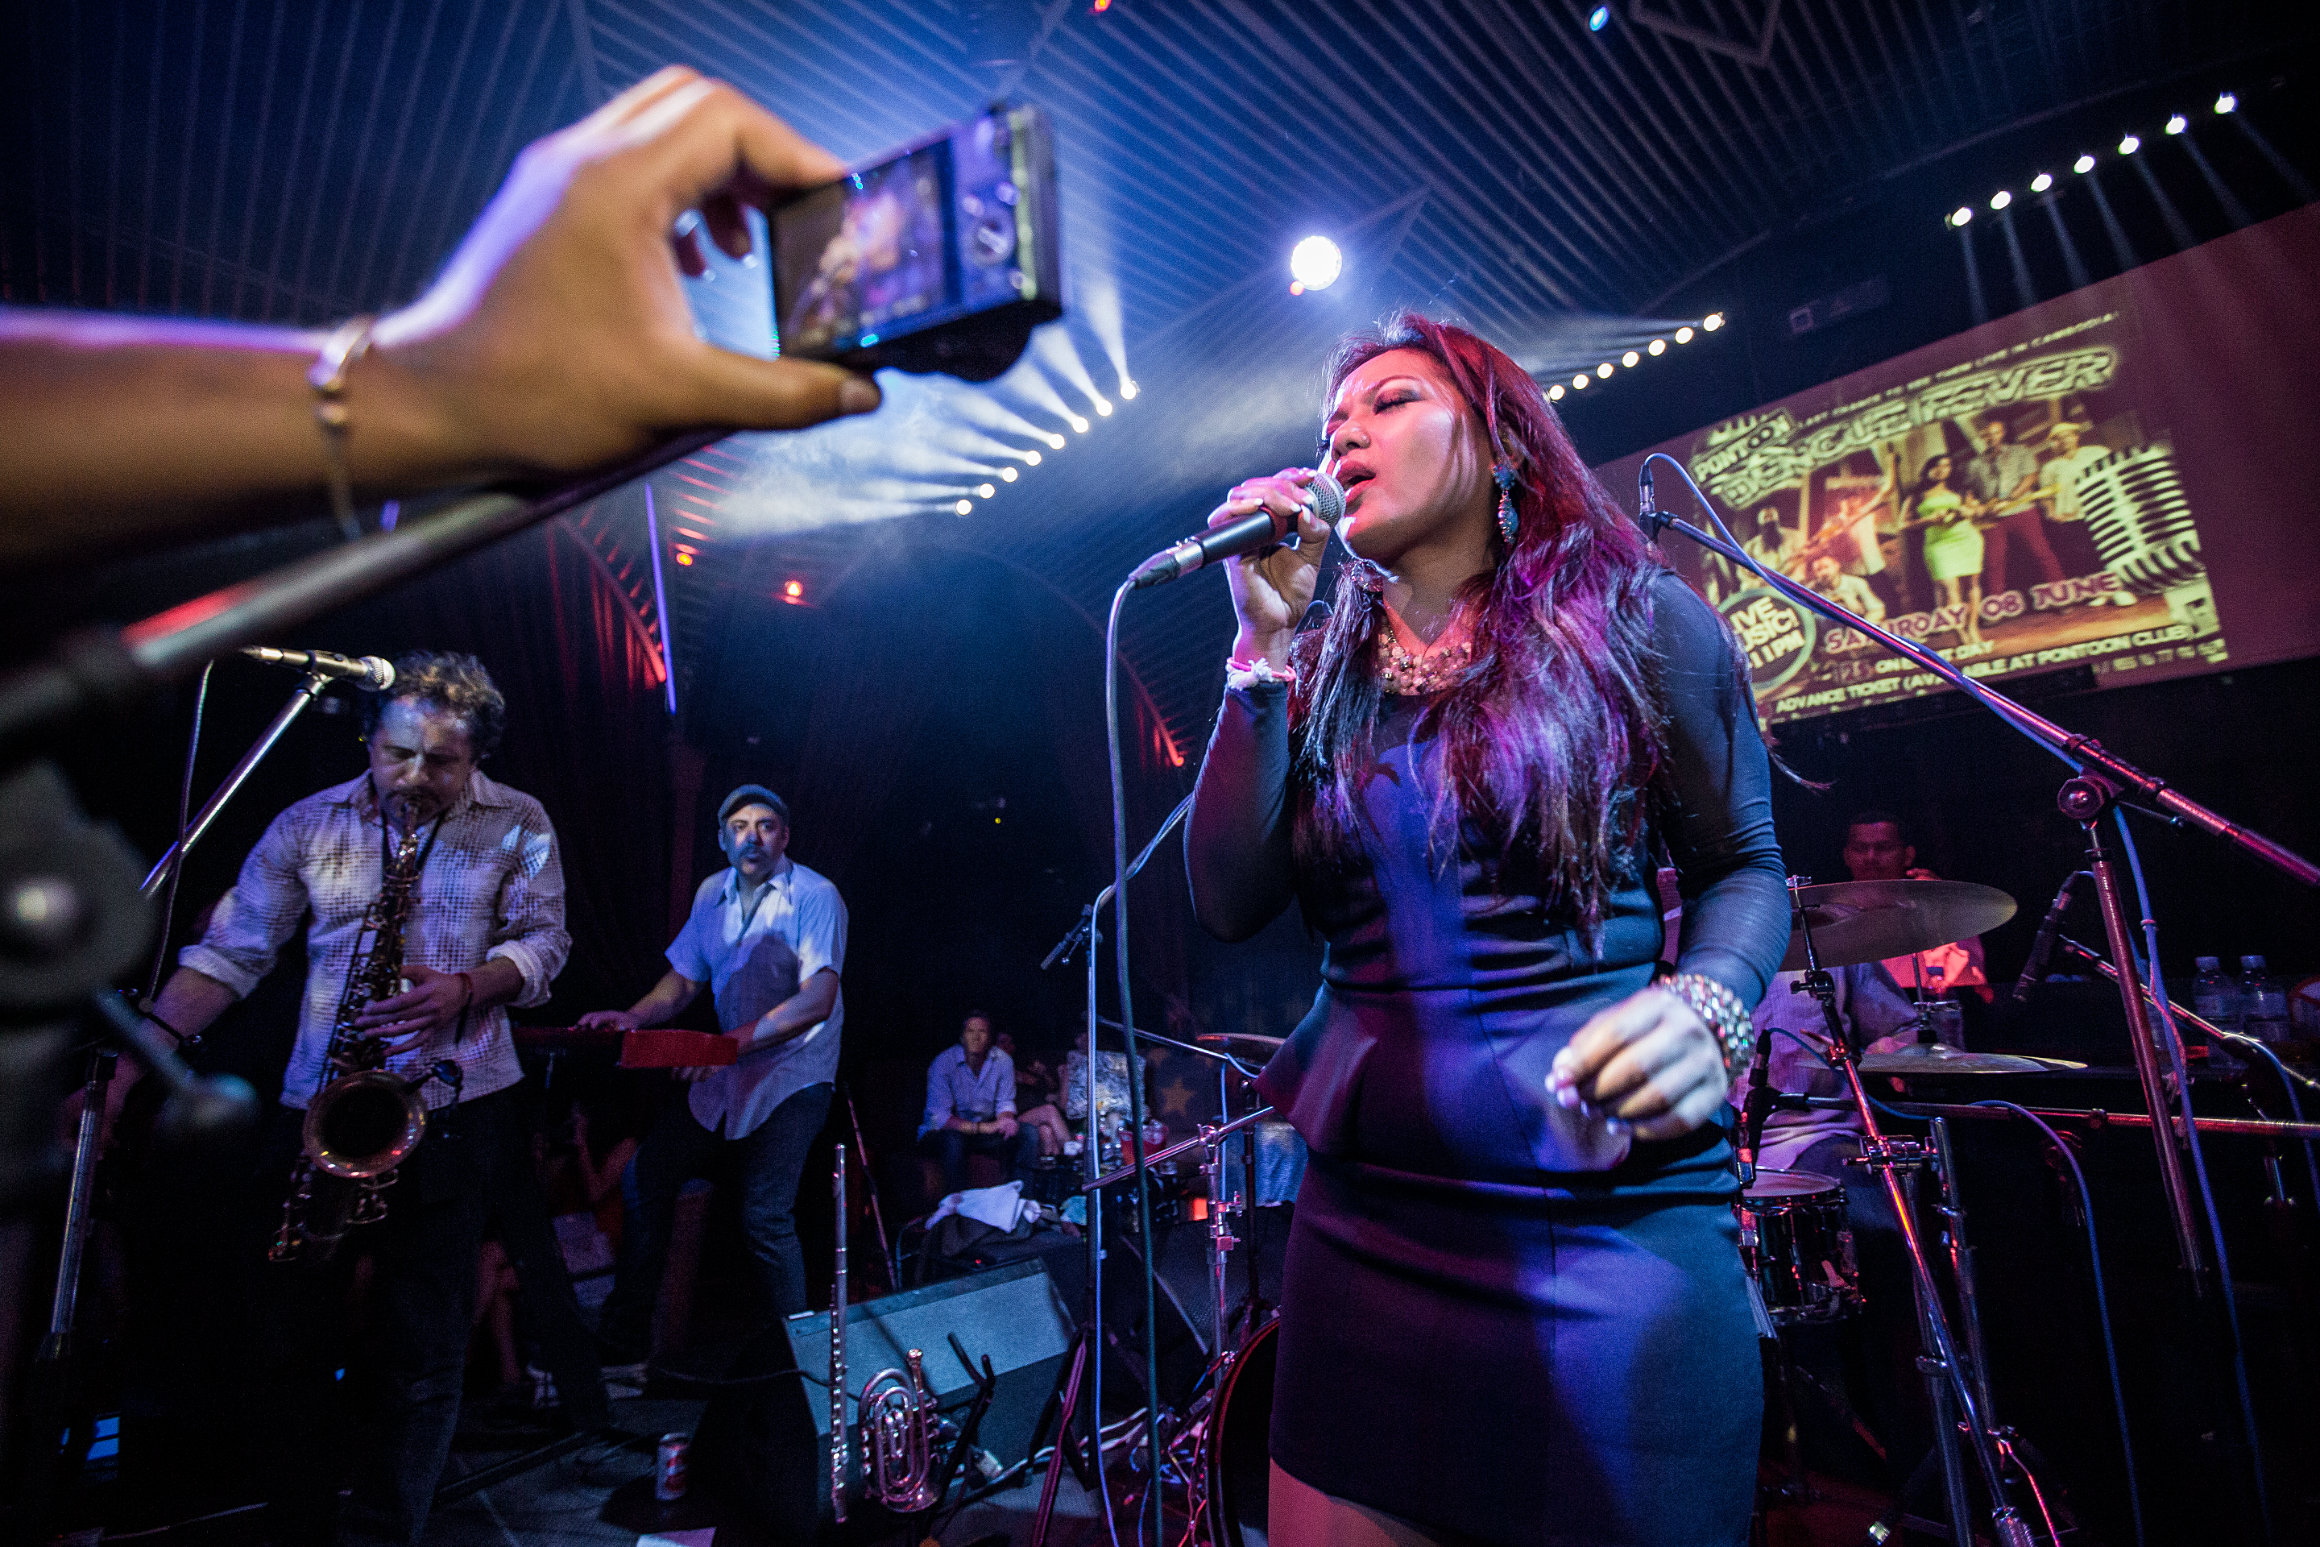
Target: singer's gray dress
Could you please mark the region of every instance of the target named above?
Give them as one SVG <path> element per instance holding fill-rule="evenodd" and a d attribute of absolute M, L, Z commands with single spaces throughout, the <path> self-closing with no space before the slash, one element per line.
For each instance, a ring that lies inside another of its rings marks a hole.
<path fill-rule="evenodd" d="M 1264 1073 L 1260 1086 L 1311 1145 L 1286 1262 L 1272 1458 L 1307 1484 L 1457 1538 L 1530 1547 L 1723 1547 L 1746 1538 L 1762 1403 L 1758 1359 L 1730 1206 L 1736 1189 L 1725 1128 L 1714 1123 L 1672 1142 L 1632 1146 L 1548 1099 L 1543 1083 L 1552 1058 L 1590 1015 L 1651 983 L 1663 940 L 1650 858 L 1664 842 L 1688 897 L 1681 969 L 1716 977 L 1753 1005 L 1783 953 L 1788 915 L 1769 809 L 1767 760 L 1727 636 L 1706 604 L 1671 575 L 1652 588 L 1669 754 L 1645 847 L 1631 857 L 1598 950 L 1586 949 L 1570 916 L 1527 895 L 1502 895 L 1471 845 L 1451 863 L 1429 863 L 1425 832 L 1440 759 L 1432 740 L 1410 740 L 1419 704 L 1389 697 L 1376 737 L 1376 770 L 1362 792 L 1364 854 L 1339 874 L 1303 874 L 1292 856 L 1289 693 L 1276 684 L 1229 690 L 1205 760 L 1186 842 L 1196 908 L 1212 931 L 1241 939 L 1296 898 L 1328 946 L 1316 1005 Z"/>

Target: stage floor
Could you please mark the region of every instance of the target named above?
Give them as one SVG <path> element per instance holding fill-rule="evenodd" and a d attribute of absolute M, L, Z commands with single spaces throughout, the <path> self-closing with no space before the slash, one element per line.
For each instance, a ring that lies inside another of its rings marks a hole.
<path fill-rule="evenodd" d="M 709 1547 L 711 1533 L 671 1530 L 657 1537 L 600 1518 L 613 1491 L 651 1474 L 653 1450 L 596 1444 L 507 1479 L 436 1511 L 424 1540 L 429 1547 L 634 1547 L 640 1542 L 667 1541 Z M 944 1531 L 945 1541 L 965 1544 L 998 1532 L 1017 1543 L 1028 1542 L 1042 1478 L 1035 1472 L 1020 1484 L 972 1506 Z M 626 1432 L 650 1437 L 665 1432 L 692 1432 L 703 1405 L 699 1400 L 617 1399 L 614 1420 Z M 1065 1470 L 1049 1540 L 1057 1547 L 1091 1547 L 1103 1534 L 1096 1500 Z M 443 1475 L 447 1485 L 521 1452 L 458 1448 Z M 729 1530 L 713 1536 L 716 1547 L 754 1547 L 756 1536 Z"/>

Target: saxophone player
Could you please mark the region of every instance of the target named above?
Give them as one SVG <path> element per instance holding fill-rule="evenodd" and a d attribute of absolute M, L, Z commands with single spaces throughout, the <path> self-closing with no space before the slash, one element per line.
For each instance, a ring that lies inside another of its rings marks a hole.
<path fill-rule="evenodd" d="M 348 1024 L 379 1043 L 392 1073 L 415 1078 L 448 1060 L 457 1074 L 415 1086 L 425 1110 L 423 1136 L 398 1165 L 396 1185 L 378 1190 L 385 1214 L 348 1237 L 374 1259 L 369 1293 L 379 1396 L 373 1441 L 352 1447 L 351 1498 L 339 1526 L 343 1543 L 418 1541 L 456 1423 L 481 1243 L 490 1213 L 495 1166 L 524 1153 L 513 1090 L 521 1075 L 504 1007 L 541 1004 L 569 951 L 557 840 L 541 804 L 480 771 L 504 727 L 505 702 L 482 665 L 469 655 L 417 653 L 398 660 L 393 687 L 364 703 L 367 772 L 294 803 L 273 821 L 158 998 L 152 1018 L 180 1036 L 195 1035 L 262 979 L 291 935 L 303 929 L 309 961 L 297 1037 L 257 1178 L 271 1237 L 295 1166 L 304 1177 L 306 1107 L 338 1074 L 328 1056 L 349 974 L 390 865 L 417 870 L 399 944 L 405 990 L 372 1000 Z M 261 1347 L 260 1400 L 284 1404 L 270 1425 L 268 1495 L 283 1518 L 277 1539 L 319 1540 L 338 1483 L 327 1446 L 336 1336 L 351 1251 L 271 1265 L 253 1240 Z"/>

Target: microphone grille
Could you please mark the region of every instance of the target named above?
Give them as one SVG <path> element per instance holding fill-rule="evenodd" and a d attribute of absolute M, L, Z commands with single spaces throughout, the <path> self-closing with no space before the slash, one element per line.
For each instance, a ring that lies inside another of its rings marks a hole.
<path fill-rule="evenodd" d="M 1345 491 L 1336 479 L 1325 472 L 1317 471 L 1308 487 L 1315 513 L 1324 523 L 1333 526 L 1343 517 L 1345 505 Z"/>

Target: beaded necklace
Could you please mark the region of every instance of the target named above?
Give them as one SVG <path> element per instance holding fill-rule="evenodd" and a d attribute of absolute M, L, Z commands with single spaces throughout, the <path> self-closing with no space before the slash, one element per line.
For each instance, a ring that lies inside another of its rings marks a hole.
<path fill-rule="evenodd" d="M 1414 651 L 1405 636 L 1409 631 L 1383 600 L 1389 627 L 1380 633 L 1372 663 L 1386 694 L 1418 697 L 1436 692 L 1452 684 L 1466 668 L 1472 656 L 1472 634 L 1463 618 L 1457 618 L 1431 646 L 1420 641 Z"/>

